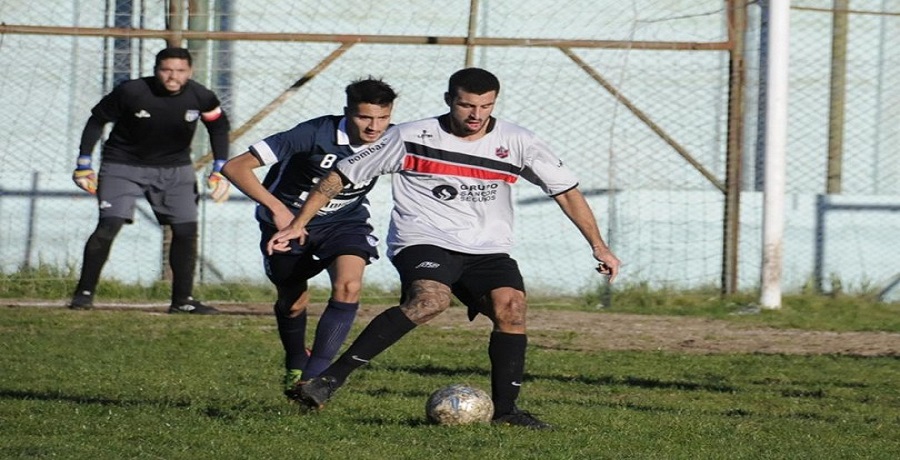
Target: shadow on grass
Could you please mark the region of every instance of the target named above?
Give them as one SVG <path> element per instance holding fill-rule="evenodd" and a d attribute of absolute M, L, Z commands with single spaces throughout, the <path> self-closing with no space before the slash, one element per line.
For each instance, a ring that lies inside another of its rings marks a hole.
<path fill-rule="evenodd" d="M 139 400 L 119 399 L 91 396 L 77 396 L 69 395 L 59 392 L 42 392 L 10 390 L 0 389 L 0 399 L 15 400 L 31 400 L 57 402 L 61 401 L 89 405 L 129 407 L 148 405 L 158 406 L 162 405 L 179 408 L 185 408 L 197 405 L 187 401 L 167 400 Z"/>
<path fill-rule="evenodd" d="M 648 389 L 674 389 L 684 391 L 704 391 L 720 393 L 727 393 L 736 392 L 737 388 L 729 385 L 710 383 L 701 383 L 682 380 L 669 381 L 651 378 L 628 376 L 619 377 L 615 376 L 580 376 L 525 373 L 525 380 L 544 380 L 591 385 L 626 386 Z M 437 376 L 461 378 L 475 375 L 486 378 L 490 376 L 490 369 L 475 367 L 446 367 L 430 364 L 421 366 L 380 366 L 379 369 L 394 372 L 404 372 L 424 376 Z"/>
<path fill-rule="evenodd" d="M 424 416 L 419 418 L 415 418 L 411 417 L 404 420 L 399 420 L 380 417 L 366 416 L 368 417 L 357 417 L 356 420 L 358 423 L 376 426 L 403 426 L 413 428 L 434 425 L 427 421 Z"/>

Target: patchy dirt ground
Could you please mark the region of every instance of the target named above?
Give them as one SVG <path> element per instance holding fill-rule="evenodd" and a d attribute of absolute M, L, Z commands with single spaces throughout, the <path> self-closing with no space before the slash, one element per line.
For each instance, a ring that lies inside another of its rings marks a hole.
<path fill-rule="evenodd" d="M 719 320 L 685 317 L 563 311 L 545 311 L 535 310 L 529 312 L 528 324 L 530 345 L 586 350 L 661 350 L 694 353 L 838 354 L 864 356 L 900 356 L 900 334 L 871 332 L 829 332 L 749 327 Z M 483 316 L 471 323 L 466 319 L 464 308 L 453 308 L 427 324 L 432 327 L 490 328 L 490 322 Z M 380 310 L 366 309 L 359 317 L 377 314 Z"/>
<path fill-rule="evenodd" d="M 529 314 L 528 324 L 530 345 L 543 347 L 585 350 L 661 350 L 700 354 L 719 353 L 822 354 L 834 354 L 864 356 L 900 356 L 900 333 L 864 332 L 830 332 L 767 328 L 736 324 L 727 321 L 688 317 L 561 311 L 531 310 Z M 470 323 L 466 317 L 464 308 L 454 307 L 430 322 L 424 327 L 486 329 L 490 328 L 490 322 L 481 315 Z M 271 314 L 271 305 L 216 305 L 226 314 Z M 166 312 L 166 305 L 105 305 L 100 303 L 97 310 L 142 309 L 154 312 Z M 384 307 L 369 306 L 361 308 L 357 321 L 366 323 L 374 316 L 382 311 Z M 56 305 L 3 302 L 10 307 L 26 306 L 61 307 Z M 310 312 L 315 316 L 321 313 L 322 305 L 312 305 Z"/>

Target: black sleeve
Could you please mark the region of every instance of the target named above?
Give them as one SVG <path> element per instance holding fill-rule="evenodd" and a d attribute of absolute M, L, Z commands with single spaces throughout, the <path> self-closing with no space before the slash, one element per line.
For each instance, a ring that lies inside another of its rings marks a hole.
<path fill-rule="evenodd" d="M 210 146 L 213 153 L 214 160 L 227 160 L 229 156 L 229 139 L 230 123 L 224 110 L 217 119 L 209 122 L 204 122 L 209 133 L 210 139 Z"/>
<path fill-rule="evenodd" d="M 107 123 L 96 115 L 91 115 L 88 120 L 83 130 L 79 150 L 79 155 L 91 155 L 94 148 L 102 135 L 103 127 Z"/>
<path fill-rule="evenodd" d="M 196 81 L 190 80 L 188 84 L 197 96 L 201 112 L 206 113 L 214 110 L 219 109 L 219 116 L 211 120 L 207 120 L 201 117 L 201 120 L 204 124 L 208 132 L 210 140 L 210 146 L 215 161 L 223 161 L 228 160 L 229 154 L 229 139 L 230 123 L 223 106 L 215 93 Z"/>

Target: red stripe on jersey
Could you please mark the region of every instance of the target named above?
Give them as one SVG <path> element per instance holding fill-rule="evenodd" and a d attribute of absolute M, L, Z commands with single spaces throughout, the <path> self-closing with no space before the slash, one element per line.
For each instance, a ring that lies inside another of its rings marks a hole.
<path fill-rule="evenodd" d="M 499 180 L 511 183 L 516 183 L 518 176 L 487 170 L 470 167 L 464 165 L 439 162 L 412 155 L 408 155 L 404 158 L 403 169 L 423 173 L 441 175 L 445 175 L 474 178 L 484 180 Z"/>

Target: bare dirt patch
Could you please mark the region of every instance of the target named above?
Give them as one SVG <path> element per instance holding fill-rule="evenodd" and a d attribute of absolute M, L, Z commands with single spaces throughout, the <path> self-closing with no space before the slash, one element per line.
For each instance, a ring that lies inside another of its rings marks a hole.
<path fill-rule="evenodd" d="M 833 332 L 751 327 L 726 321 L 689 317 L 537 310 L 531 310 L 528 319 L 529 340 L 532 345 L 590 351 L 607 350 L 659 350 L 700 354 L 723 353 L 828 354 L 867 356 L 900 356 L 900 334 L 876 332 Z M 486 329 L 490 328 L 490 321 L 481 316 L 469 323 L 463 308 L 452 308 L 429 323 L 427 327 L 452 327 Z M 362 308 L 357 321 L 366 321 L 382 310 L 377 308 Z"/>
<path fill-rule="evenodd" d="M 862 356 L 889 356 L 900 357 L 900 333 L 874 332 L 835 332 L 769 328 L 733 323 L 728 321 L 689 317 L 644 315 L 598 312 L 531 310 L 528 319 L 529 341 L 533 346 L 591 351 L 611 350 L 666 351 L 703 354 L 723 353 L 812 354 L 832 354 Z M 479 316 L 472 322 L 467 320 L 465 308 L 454 307 L 422 327 L 455 328 L 488 330 L 491 324 L 485 317 Z M 272 305 L 216 304 L 224 314 L 272 315 Z M 98 304 L 97 310 L 141 309 L 154 312 L 165 313 L 167 305 L 147 304 L 136 305 Z M 362 306 L 356 323 L 365 324 L 386 307 L 382 306 Z M 6 301 L 8 307 L 40 306 L 45 307 L 62 307 L 43 303 L 14 302 Z M 321 313 L 323 305 L 313 304 L 310 308 L 311 315 L 315 317 Z"/>

